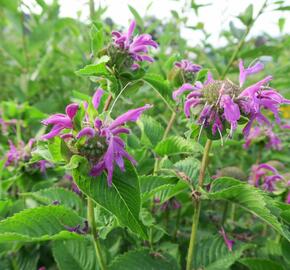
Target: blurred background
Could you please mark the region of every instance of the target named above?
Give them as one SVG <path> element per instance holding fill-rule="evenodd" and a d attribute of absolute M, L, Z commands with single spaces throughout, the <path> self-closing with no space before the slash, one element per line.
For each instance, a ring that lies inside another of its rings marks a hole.
<path fill-rule="evenodd" d="M 61 109 L 71 96 L 71 91 L 91 92 L 93 85 L 86 79 L 75 75 L 75 71 L 96 59 L 94 53 L 110 41 L 110 34 L 113 29 L 124 30 L 132 18 L 136 20 L 140 31 L 150 33 L 160 45 L 159 49 L 156 53 L 159 61 L 150 66 L 150 71 L 157 71 L 166 77 L 172 63 L 177 59 L 186 58 L 212 69 L 217 76 L 224 69 L 239 41 L 246 35 L 246 41 L 239 53 L 238 58 L 245 58 L 246 65 L 258 58 L 266 64 L 266 72 L 275 75 L 274 86 L 280 89 L 284 95 L 289 98 L 289 91 L 290 83 L 288 76 L 290 69 L 289 59 L 290 51 L 290 1 L 267 1 L 267 6 L 259 16 L 257 16 L 265 1 L 261 0 L 249 1 L 251 0 L 239 1 L 219 0 L 197 1 L 192 0 L 180 1 L 167 0 L 151 1 L 132 0 L 120 1 L 114 0 L 98 1 L 80 0 L 76 1 L 64 0 L 0 0 L 1 27 L 0 34 L 0 77 L 1 89 L 0 96 L 1 100 L 13 100 L 19 102 L 26 102 L 47 113 Z M 246 16 L 258 17 L 254 24 Z M 231 68 L 231 73 L 235 76 L 238 68 Z"/>

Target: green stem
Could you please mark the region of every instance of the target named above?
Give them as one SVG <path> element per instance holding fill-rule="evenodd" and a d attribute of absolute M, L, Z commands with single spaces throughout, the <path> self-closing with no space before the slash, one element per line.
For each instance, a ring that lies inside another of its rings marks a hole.
<path fill-rule="evenodd" d="M 172 111 L 172 114 L 167 126 L 164 132 L 162 139 L 163 140 L 167 137 L 172 127 L 176 117 L 176 112 L 174 111 Z M 160 162 L 161 161 L 159 157 L 156 157 L 155 162 L 153 174 L 155 175 L 158 170 L 159 170 Z"/>
<path fill-rule="evenodd" d="M 95 12 L 95 9 L 94 0 L 89 0 L 89 5 L 90 13 L 90 17 L 91 21 L 93 21 Z"/>
<path fill-rule="evenodd" d="M 224 79 L 233 63 L 235 60 L 240 50 L 243 46 L 248 35 L 254 24 L 263 12 L 267 5 L 267 0 L 266 0 L 255 18 L 247 25 L 246 30 L 243 36 L 237 46 L 230 60 L 223 73 L 222 74 L 221 79 Z"/>
<path fill-rule="evenodd" d="M 171 129 L 176 117 L 176 113 L 177 112 L 173 111 L 170 119 L 166 128 L 165 132 L 164 132 L 162 140 L 164 140 L 168 135 Z"/>
<path fill-rule="evenodd" d="M 195 201 L 195 209 L 192 221 L 192 226 L 190 240 L 187 257 L 186 270 L 191 270 L 192 268 L 193 254 L 194 256 L 196 238 L 198 226 L 201 207 L 201 202 L 199 198 Z M 207 140 L 202 159 L 201 166 L 198 179 L 198 187 L 201 188 L 203 184 L 207 166 L 208 164 L 210 149 L 211 149 L 212 141 L 208 139 Z"/>
<path fill-rule="evenodd" d="M 99 265 L 101 270 L 105 270 L 107 269 L 105 264 L 104 259 L 102 255 L 101 248 L 98 236 L 98 234 L 95 221 L 94 209 L 94 205 L 93 201 L 89 198 L 87 198 L 87 216 L 89 224 L 90 230 L 91 228 L 91 233 L 94 241 L 94 245 L 98 262 Z"/>

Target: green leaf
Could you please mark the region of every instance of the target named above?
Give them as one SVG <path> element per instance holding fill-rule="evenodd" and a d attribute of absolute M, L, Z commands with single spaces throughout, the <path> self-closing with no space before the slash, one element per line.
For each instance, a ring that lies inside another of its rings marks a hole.
<path fill-rule="evenodd" d="M 188 158 L 179 161 L 175 163 L 173 167 L 176 171 L 178 177 L 179 175 L 182 180 L 184 178 L 182 177 L 184 174 L 186 179 L 183 180 L 188 180 L 193 184 L 197 184 L 198 180 L 198 176 L 200 168 L 200 161 L 192 157 L 188 157 Z"/>
<path fill-rule="evenodd" d="M 117 167 L 115 168 L 112 187 L 108 186 L 105 174 L 103 174 L 97 178 L 88 176 L 90 169 L 87 161 L 85 158 L 78 156 L 73 156 L 72 159 L 79 163 L 79 166 L 73 170 L 73 176 L 78 186 L 86 195 L 90 197 L 98 204 L 116 216 L 122 226 L 126 226 L 133 232 L 146 239 L 147 236 L 145 228 L 139 218 L 141 199 L 139 183 L 138 177 L 134 168 L 130 162 L 125 162 L 125 172 L 120 171 Z"/>
<path fill-rule="evenodd" d="M 84 238 L 82 239 L 75 240 L 54 241 L 52 247 L 53 255 L 57 263 L 58 268 L 61 270 L 93 270 L 97 269 L 95 250 L 94 246 L 90 240 Z"/>
<path fill-rule="evenodd" d="M 276 202 L 268 196 L 262 191 L 248 184 L 235 179 L 226 177 L 222 177 L 215 180 L 211 188 L 211 192 L 207 193 L 204 193 L 207 198 L 213 200 L 226 200 L 236 204 L 255 215 L 265 222 L 290 241 L 290 234 L 286 226 L 279 222 L 278 219 L 283 212 L 281 210 L 276 204 Z"/>
<path fill-rule="evenodd" d="M 286 20 L 285 18 L 279 18 L 278 23 L 280 33 L 282 33 L 283 32 Z"/>
<path fill-rule="evenodd" d="M 134 17 L 137 23 L 140 27 L 144 28 L 144 25 L 143 20 L 139 13 L 130 5 L 128 5 L 128 7 L 130 11 Z"/>
<path fill-rule="evenodd" d="M 176 136 L 171 136 L 162 141 L 155 147 L 155 151 L 158 155 L 163 156 L 167 155 L 186 154 L 191 154 L 195 152 L 200 152 L 202 149 L 201 145 L 191 140 L 187 140 L 182 137 Z"/>
<path fill-rule="evenodd" d="M 266 270 L 264 269 L 271 270 L 286 270 L 282 265 L 278 263 L 267 259 L 257 258 L 243 258 L 239 260 L 240 263 L 244 265 L 250 270 Z"/>
<path fill-rule="evenodd" d="M 151 117 L 146 115 L 143 115 L 137 123 L 142 131 L 141 140 L 142 143 L 149 146 L 155 146 L 157 143 L 161 141 L 164 133 L 164 129 L 161 124 Z"/>
<path fill-rule="evenodd" d="M 63 162 L 64 160 L 62 156 L 61 149 L 62 141 L 60 138 L 56 137 L 55 138 L 46 142 L 42 141 L 38 141 L 37 146 L 37 147 L 32 153 L 33 157 L 30 162 L 32 162 L 32 163 L 41 159 L 44 159 L 52 163 L 54 163 Z"/>
<path fill-rule="evenodd" d="M 290 11 L 290 6 L 282 6 L 276 9 L 274 10 L 283 11 Z"/>
<path fill-rule="evenodd" d="M 171 188 L 173 188 L 177 182 L 177 180 L 175 177 L 161 176 L 151 175 L 147 175 L 149 176 L 142 176 L 138 179 L 140 179 L 140 187 L 142 195 L 142 200 L 144 201 L 150 198 L 156 194 L 157 192 Z"/>
<path fill-rule="evenodd" d="M 157 253 L 151 255 L 149 249 L 138 249 L 140 250 L 131 251 L 117 257 L 112 263 L 109 267 L 109 270 L 149 270 L 147 269 L 154 270 L 159 270 L 163 269 L 170 270 L 176 270 L 180 269 L 176 262 L 170 255 Z"/>
<path fill-rule="evenodd" d="M 95 54 L 104 47 L 104 31 L 102 23 L 98 22 L 93 22 L 93 24 L 90 30 L 91 46 L 91 51 Z"/>
<path fill-rule="evenodd" d="M 290 242 L 285 239 L 282 239 L 281 244 L 281 248 L 283 256 L 283 257 L 287 262 L 288 263 L 290 264 L 290 252 L 289 254 L 290 246 Z"/>
<path fill-rule="evenodd" d="M 172 101 L 172 90 L 169 85 L 168 81 L 163 79 L 160 75 L 156 74 L 148 73 L 142 79 L 146 82 L 155 90 L 160 94 L 160 96 L 167 100 Z"/>
<path fill-rule="evenodd" d="M 31 196 L 32 197 L 38 201 L 42 203 L 48 204 L 52 204 L 53 201 L 59 201 L 60 204 L 72 208 L 79 210 L 81 209 L 82 203 L 82 202 L 79 196 L 75 193 L 71 191 L 64 188 L 58 187 L 53 187 L 45 189 L 39 190 L 35 192 L 22 193 L 21 195 Z"/>
<path fill-rule="evenodd" d="M 184 181 L 179 181 L 173 186 L 167 186 L 166 190 L 165 188 L 164 188 L 159 191 L 155 193 L 156 198 L 159 198 L 161 204 L 174 197 L 181 193 L 186 192 L 184 191 L 188 190 L 188 184 Z"/>
<path fill-rule="evenodd" d="M 83 68 L 75 72 L 77 75 L 84 76 L 106 76 L 110 75 L 110 74 L 106 67 L 106 63 L 111 59 L 106 55 L 104 55 L 94 64 L 87 65 Z"/>
<path fill-rule="evenodd" d="M 247 26 L 251 24 L 253 19 L 253 4 L 250 4 L 242 14 L 237 17 L 241 20 L 241 21 L 243 24 Z"/>
<path fill-rule="evenodd" d="M 240 258 L 245 250 L 253 246 L 253 245 L 235 243 L 233 247 L 233 251 L 231 253 L 228 249 L 224 241 L 221 236 L 215 235 L 203 240 L 199 242 L 197 247 L 195 256 L 196 260 L 195 262 L 194 269 L 218 270 L 225 270 L 229 268 L 234 262 Z"/>
<path fill-rule="evenodd" d="M 0 243 L 12 241 L 17 241 L 30 242 L 51 240 L 79 238 L 83 236 L 68 231 L 66 227 L 74 227 L 80 224 L 81 225 L 83 221 L 74 211 L 62 206 L 42 206 L 37 208 L 27 209 L 18 213 L 13 216 L 1 221 L 0 224 Z"/>
<path fill-rule="evenodd" d="M 17 269 L 25 270 L 37 269 L 37 265 L 39 258 L 39 252 L 37 249 L 37 247 L 28 246 L 24 246 L 17 252 L 17 256 L 15 262 L 14 260 L 15 265 L 13 266 Z M 17 268 L 16 267 L 17 264 Z"/>

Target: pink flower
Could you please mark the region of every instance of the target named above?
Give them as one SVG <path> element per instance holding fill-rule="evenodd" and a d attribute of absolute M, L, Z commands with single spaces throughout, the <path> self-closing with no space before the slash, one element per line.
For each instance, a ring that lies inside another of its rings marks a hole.
<path fill-rule="evenodd" d="M 186 72 L 193 73 L 195 73 L 201 70 L 202 67 L 200 65 L 194 64 L 188 60 L 184 59 L 179 62 L 175 62 L 175 66 L 182 70 Z"/>
<path fill-rule="evenodd" d="M 77 112 L 79 107 L 77 103 L 72 103 L 66 107 L 66 114 L 55 114 L 42 121 L 42 124 L 47 125 L 52 125 L 52 128 L 50 132 L 46 134 L 44 134 L 41 138 L 45 140 L 50 139 L 54 137 L 59 135 L 64 129 L 73 129 L 73 119 Z"/>
<path fill-rule="evenodd" d="M 210 72 L 208 73 L 207 78 L 204 83 L 197 82 L 193 85 L 187 83 L 183 85 L 173 93 L 173 99 L 179 102 L 179 97 L 186 92 L 188 92 L 184 105 L 184 114 L 189 118 L 192 113 L 190 109 L 194 108 L 197 121 L 201 126 L 211 130 L 212 135 L 215 135 L 218 130 L 220 137 L 226 126 L 226 122 L 230 124 L 230 137 L 236 129 L 241 116 L 247 117 L 249 120 L 244 129 L 244 136 L 248 137 L 252 125 L 256 120 L 259 125 L 267 125 L 270 131 L 272 127 L 270 122 L 262 113 L 263 109 L 270 111 L 274 114 L 275 118 L 278 124 L 280 121 L 278 111 L 280 104 L 289 104 L 290 101 L 284 98 L 275 90 L 266 85 L 272 80 L 272 76 L 267 76 L 262 80 L 244 89 L 242 88 L 246 79 L 249 75 L 257 73 L 263 69 L 263 64 L 259 62 L 252 66 L 244 68 L 242 60 L 239 65 L 240 69 L 239 85 L 236 84 L 229 80 L 214 80 Z M 277 137 L 269 133 L 271 141 L 271 146 L 279 144 Z"/>
<path fill-rule="evenodd" d="M 155 60 L 150 56 L 148 54 L 148 48 L 151 47 L 157 48 L 158 44 L 152 39 L 151 35 L 147 34 L 142 34 L 138 36 L 133 36 L 133 32 L 134 32 L 136 26 L 136 22 L 133 20 L 130 25 L 128 30 L 127 33 L 121 33 L 117 31 L 113 31 L 112 34 L 114 43 L 113 43 L 115 47 L 123 51 L 127 52 L 132 59 L 137 62 L 147 61 L 148 62 L 152 62 Z M 135 63 L 131 66 L 132 69 L 136 69 L 139 68 L 139 64 Z"/>
<path fill-rule="evenodd" d="M 130 130 L 124 126 L 128 122 L 136 122 L 142 113 L 153 106 L 147 105 L 136 109 L 130 110 L 119 116 L 114 120 L 110 121 L 106 118 L 104 120 L 97 116 L 94 121 L 91 121 L 87 111 L 89 106 L 86 102 L 84 105 L 85 112 L 81 130 L 76 130 L 77 128 L 73 126 L 73 120 L 76 113 L 79 108 L 78 104 L 72 104 L 68 106 L 66 115 L 62 114 L 56 114 L 43 121 L 44 124 L 53 124 L 52 132 L 43 136 L 47 139 L 51 138 L 55 136 L 59 136 L 67 142 L 71 143 L 67 145 L 71 148 L 74 143 L 73 150 L 74 154 L 78 154 L 86 157 L 91 165 L 90 176 L 97 176 L 106 171 L 108 184 L 110 187 L 112 184 L 112 180 L 115 164 L 123 171 L 125 170 L 124 159 L 129 160 L 134 166 L 136 162 L 132 156 L 125 150 L 126 146 L 120 135 L 130 133 Z M 104 92 L 101 88 L 98 88 L 93 96 L 92 101 L 93 107 L 97 110 Z M 60 134 L 63 129 L 68 129 L 69 133 Z"/>
<path fill-rule="evenodd" d="M 251 175 L 250 173 L 249 183 L 257 187 L 261 185 L 263 189 L 267 191 L 272 192 L 275 190 L 275 182 L 283 180 L 283 178 L 278 172 L 275 168 L 266 163 L 264 163 L 257 165 L 253 165 L 251 169 Z"/>
<path fill-rule="evenodd" d="M 269 149 L 271 148 L 276 150 L 280 150 L 282 149 L 282 145 L 281 141 L 278 136 L 274 133 L 272 129 L 266 126 L 257 126 L 252 128 L 251 128 L 249 133 L 248 133 L 246 137 L 246 141 L 244 145 L 244 148 L 247 149 L 249 148 L 253 140 L 259 140 L 264 138 L 264 139 L 266 142 L 266 148 Z"/>

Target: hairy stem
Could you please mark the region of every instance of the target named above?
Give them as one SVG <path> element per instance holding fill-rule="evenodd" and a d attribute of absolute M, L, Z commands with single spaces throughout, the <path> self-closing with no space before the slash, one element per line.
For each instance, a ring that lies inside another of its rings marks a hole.
<path fill-rule="evenodd" d="M 110 93 L 107 99 L 104 107 L 104 111 L 108 111 L 108 109 L 112 101 L 113 97 L 111 93 Z"/>
<path fill-rule="evenodd" d="M 107 269 L 105 264 L 104 259 L 102 255 L 101 248 L 98 236 L 98 234 L 95 221 L 94 209 L 94 205 L 93 201 L 89 198 L 87 198 L 87 216 L 92 236 L 93 236 L 94 244 L 95 249 L 98 262 L 99 265 L 101 270 L 105 270 Z"/>
<path fill-rule="evenodd" d="M 195 202 L 195 210 L 193 216 L 192 222 L 192 226 L 190 240 L 187 257 L 186 270 L 190 270 L 192 269 L 192 265 L 193 257 L 195 249 L 196 238 L 198 226 L 201 207 L 201 202 L 199 198 L 197 198 Z M 198 179 L 198 187 L 201 188 L 203 184 L 207 166 L 208 165 L 209 155 L 212 143 L 212 141 L 208 139 L 207 140 L 202 159 L 201 166 Z"/>

